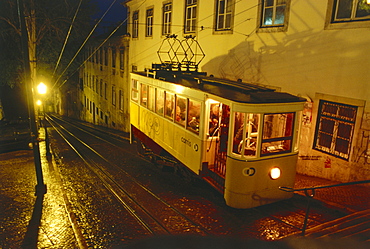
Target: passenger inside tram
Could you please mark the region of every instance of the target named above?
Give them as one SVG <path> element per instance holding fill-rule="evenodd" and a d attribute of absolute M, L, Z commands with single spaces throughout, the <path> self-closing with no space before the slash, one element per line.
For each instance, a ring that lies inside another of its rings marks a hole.
<path fill-rule="evenodd" d="M 220 103 L 214 103 L 210 105 L 210 110 L 209 127 L 209 136 L 215 136 L 219 126 L 220 108 Z"/>

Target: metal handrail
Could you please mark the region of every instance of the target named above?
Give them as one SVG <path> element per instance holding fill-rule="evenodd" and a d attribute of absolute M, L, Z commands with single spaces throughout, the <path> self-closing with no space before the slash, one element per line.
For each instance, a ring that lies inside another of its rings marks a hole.
<path fill-rule="evenodd" d="M 352 185 L 363 184 L 370 183 L 370 180 L 365 180 L 363 181 L 358 181 L 329 185 L 320 186 L 296 189 L 289 187 L 279 187 L 280 190 L 287 192 L 296 192 L 303 191 L 308 199 L 308 200 L 305 217 L 303 226 L 301 230 L 302 231 L 301 235 L 304 237 L 307 226 L 308 217 L 310 209 L 311 199 L 313 199 L 316 193 L 316 190 L 319 189 L 329 188 L 336 187 Z"/>

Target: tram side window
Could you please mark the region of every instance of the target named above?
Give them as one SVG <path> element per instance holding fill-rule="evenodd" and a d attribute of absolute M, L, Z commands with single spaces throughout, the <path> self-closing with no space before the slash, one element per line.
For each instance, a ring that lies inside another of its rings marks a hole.
<path fill-rule="evenodd" d="M 148 97 L 148 86 L 144 84 L 141 84 L 140 100 L 140 102 L 142 106 L 147 107 Z"/>
<path fill-rule="evenodd" d="M 199 134 L 200 115 L 201 111 L 201 104 L 200 102 L 189 99 L 188 104 L 188 114 L 187 125 L 187 129 L 197 134 Z"/>
<path fill-rule="evenodd" d="M 157 88 L 156 95 L 156 113 L 161 114 L 159 115 L 163 115 L 164 111 L 164 90 L 158 89 Z"/>
<path fill-rule="evenodd" d="M 174 112 L 173 113 L 174 105 L 174 94 L 167 92 L 165 92 L 165 117 L 169 118 L 169 119 L 173 120 Z"/>
<path fill-rule="evenodd" d="M 215 136 L 218 130 L 219 125 L 220 111 L 220 104 L 218 101 L 217 103 L 213 103 L 210 105 L 210 109 L 209 126 L 209 136 Z"/>
<path fill-rule="evenodd" d="M 155 88 L 151 86 L 148 86 L 148 109 L 152 111 L 154 111 L 155 105 Z"/>
<path fill-rule="evenodd" d="M 233 152 L 240 155 L 251 156 L 256 156 L 257 143 L 259 122 L 260 114 L 253 114 L 247 113 L 235 112 L 234 117 L 234 131 L 233 148 Z"/>
<path fill-rule="evenodd" d="M 176 95 L 176 100 L 175 117 L 175 122 L 183 126 L 185 126 L 186 118 L 186 106 L 187 102 L 186 98 L 181 97 Z"/>
<path fill-rule="evenodd" d="M 136 102 L 138 102 L 138 81 L 134 79 L 133 78 L 131 83 L 132 85 L 131 95 L 131 99 Z"/>
<path fill-rule="evenodd" d="M 292 147 L 294 117 L 294 113 L 277 113 L 275 114 L 265 114 L 263 124 L 263 131 L 262 144 L 261 155 L 264 156 L 279 153 L 283 153 L 290 152 Z"/>

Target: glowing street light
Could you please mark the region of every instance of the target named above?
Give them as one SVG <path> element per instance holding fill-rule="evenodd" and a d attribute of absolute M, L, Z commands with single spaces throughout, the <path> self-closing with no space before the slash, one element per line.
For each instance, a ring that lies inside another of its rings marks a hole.
<path fill-rule="evenodd" d="M 47 90 L 47 86 L 42 82 L 38 84 L 37 89 L 38 93 L 41 94 L 46 94 Z"/>
<path fill-rule="evenodd" d="M 36 103 L 37 106 L 41 106 L 42 105 L 42 101 L 41 100 L 37 100 Z"/>

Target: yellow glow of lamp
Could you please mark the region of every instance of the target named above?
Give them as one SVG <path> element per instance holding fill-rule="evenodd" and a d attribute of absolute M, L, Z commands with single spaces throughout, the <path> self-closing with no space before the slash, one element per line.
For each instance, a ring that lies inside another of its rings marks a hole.
<path fill-rule="evenodd" d="M 47 91 L 47 87 L 42 81 L 39 85 L 38 83 L 37 90 L 39 94 L 45 94 Z"/>
<path fill-rule="evenodd" d="M 41 100 L 37 100 L 36 103 L 37 106 L 41 106 L 42 102 Z"/>
<path fill-rule="evenodd" d="M 277 167 L 275 167 L 270 170 L 270 175 L 271 179 L 275 180 L 279 178 L 280 178 L 281 174 L 281 169 Z"/>

